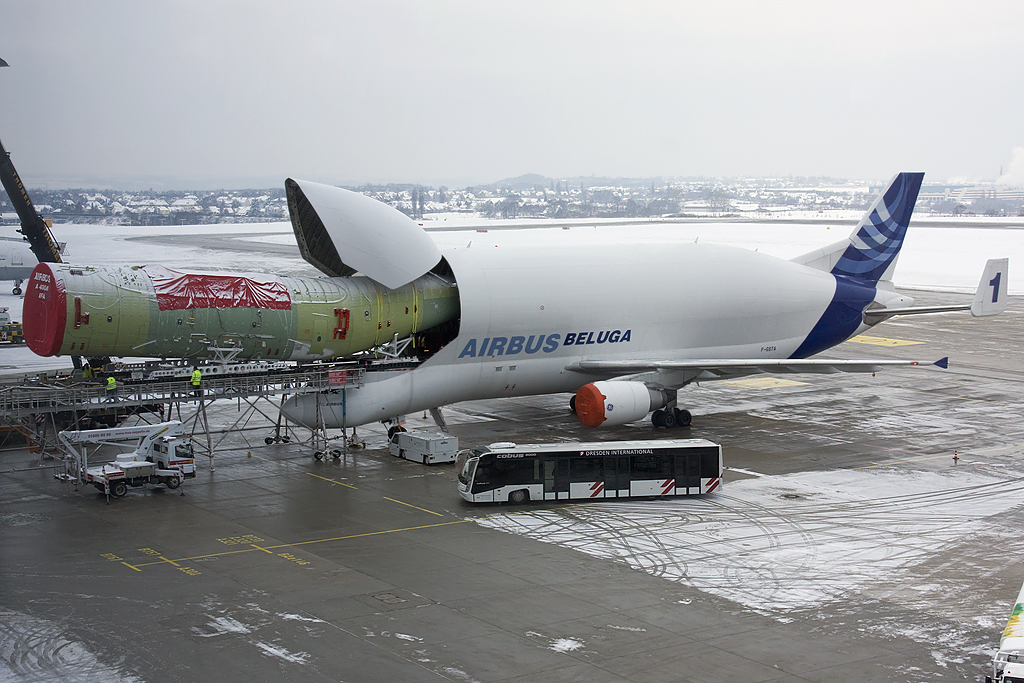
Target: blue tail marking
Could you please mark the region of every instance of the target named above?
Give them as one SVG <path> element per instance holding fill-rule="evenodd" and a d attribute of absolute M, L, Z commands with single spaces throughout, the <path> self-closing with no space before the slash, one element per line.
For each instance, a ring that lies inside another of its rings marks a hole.
<path fill-rule="evenodd" d="M 883 277 L 895 260 L 901 248 L 922 183 L 924 173 L 899 173 L 893 180 L 884 194 L 877 200 L 851 237 L 851 243 L 831 270 L 831 274 L 875 283 Z"/>

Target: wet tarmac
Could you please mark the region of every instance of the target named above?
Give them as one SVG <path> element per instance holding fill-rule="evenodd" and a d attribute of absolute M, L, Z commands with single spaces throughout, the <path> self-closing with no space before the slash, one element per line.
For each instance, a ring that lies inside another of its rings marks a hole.
<path fill-rule="evenodd" d="M 724 491 L 706 497 L 579 504 L 469 505 L 456 493 L 456 465 L 422 466 L 390 456 L 381 427 L 359 429 L 368 446 L 335 460 L 314 461 L 309 443 L 263 444 L 271 425 L 250 424 L 221 441 L 213 470 L 205 462 L 180 491 L 137 489 L 109 504 L 95 489 L 59 483 L 49 462 L 21 447 L 0 451 L 0 681 L 462 681 L 920 681 L 981 679 L 1024 575 L 1024 427 L 1022 423 L 1024 300 L 1014 297 L 1005 315 L 984 321 L 961 314 L 909 317 L 881 324 L 871 336 L 831 350 L 832 358 L 951 358 L 948 371 L 926 366 L 868 375 L 783 375 L 690 387 L 680 393 L 696 417 L 689 434 L 723 443 L 727 468 Z M 568 395 L 465 403 L 446 410 L 452 431 L 464 448 L 499 441 L 535 442 L 595 437 L 567 412 Z M 682 436 L 639 422 L 600 433 L 610 439 Z M 238 417 L 236 404 L 226 401 L 211 410 L 214 424 L 231 425 Z M 970 300 L 965 295 L 916 293 L 920 304 Z M 431 420 L 414 414 L 409 427 L 432 426 Z"/>

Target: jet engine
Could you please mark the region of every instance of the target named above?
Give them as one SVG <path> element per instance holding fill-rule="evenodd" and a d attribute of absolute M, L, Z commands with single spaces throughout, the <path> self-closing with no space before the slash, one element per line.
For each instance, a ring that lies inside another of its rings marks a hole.
<path fill-rule="evenodd" d="M 575 407 L 578 418 L 585 425 L 592 427 L 622 425 L 645 417 L 650 411 L 661 408 L 666 405 L 668 398 L 664 390 L 652 389 L 642 382 L 628 381 L 601 381 L 584 385 L 575 394 Z"/>

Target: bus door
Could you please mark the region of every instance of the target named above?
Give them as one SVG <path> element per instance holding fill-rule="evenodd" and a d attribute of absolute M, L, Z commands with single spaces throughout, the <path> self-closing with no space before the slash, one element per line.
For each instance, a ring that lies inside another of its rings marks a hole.
<path fill-rule="evenodd" d="M 569 499 L 569 458 L 546 458 L 544 462 L 544 500 Z"/>
<path fill-rule="evenodd" d="M 494 496 L 492 480 L 493 467 L 491 462 L 481 459 L 478 464 L 472 479 L 472 487 L 470 493 L 477 496 L 474 500 L 477 502 L 494 502 Z"/>
<path fill-rule="evenodd" d="M 700 455 L 696 452 L 692 451 L 687 453 L 676 455 L 675 460 L 676 476 L 680 494 L 700 494 Z"/>
<path fill-rule="evenodd" d="M 629 488 L 629 457 L 604 457 L 604 477 L 605 497 L 627 497 L 630 495 Z"/>

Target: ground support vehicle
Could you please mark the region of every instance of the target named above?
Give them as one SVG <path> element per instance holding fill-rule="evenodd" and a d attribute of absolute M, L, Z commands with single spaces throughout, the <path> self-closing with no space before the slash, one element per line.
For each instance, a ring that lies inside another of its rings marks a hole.
<path fill-rule="evenodd" d="M 1021 589 L 1001 638 L 999 649 L 992 662 L 992 674 L 986 677 L 986 683 L 1024 683 L 1024 584 Z"/>
<path fill-rule="evenodd" d="M 163 484 L 172 489 L 177 489 L 185 478 L 194 478 L 196 474 L 191 438 L 177 420 L 157 424 L 128 427 L 60 432 L 58 436 L 67 453 L 68 468 L 80 482 L 92 485 L 109 496 L 122 497 L 130 486 L 142 486 L 146 484 Z M 87 444 L 132 447 L 131 451 L 119 454 L 113 463 L 89 467 Z M 135 439 L 134 447 L 125 443 Z"/>
<path fill-rule="evenodd" d="M 179 465 L 172 469 L 161 469 L 156 463 L 148 461 L 128 460 L 133 454 L 122 454 L 115 462 L 89 468 L 83 473 L 83 482 L 94 486 L 101 492 L 108 496 L 123 497 L 127 494 L 129 487 L 139 487 L 149 484 L 154 485 L 163 484 L 169 489 L 177 489 L 185 479 Z"/>
<path fill-rule="evenodd" d="M 421 431 L 397 431 L 391 437 L 389 444 L 389 450 L 392 455 L 423 464 L 447 463 L 456 461 L 458 450 L 458 438 L 444 433 Z"/>
<path fill-rule="evenodd" d="M 471 502 L 506 502 L 520 503 L 530 500 L 560 500 L 694 495 L 710 493 L 720 487 L 723 468 L 721 445 L 702 439 L 653 440 L 555 443 L 523 445 L 499 443 L 470 451 L 459 477 L 458 489 L 463 498 Z"/>
<path fill-rule="evenodd" d="M 0 342 L 19 344 L 24 342 L 23 328 L 22 323 L 12 321 L 7 306 L 0 309 Z"/>

